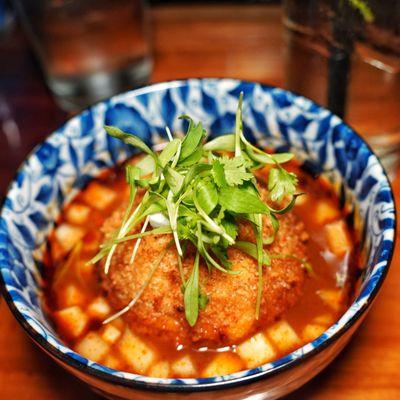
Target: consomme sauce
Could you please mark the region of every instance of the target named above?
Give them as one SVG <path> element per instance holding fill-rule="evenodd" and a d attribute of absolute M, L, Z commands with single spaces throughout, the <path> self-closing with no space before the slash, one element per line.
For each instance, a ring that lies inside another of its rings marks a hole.
<path fill-rule="evenodd" d="M 353 277 L 357 269 L 358 261 L 354 236 L 346 224 L 346 214 L 340 209 L 338 200 L 323 179 L 313 177 L 292 161 L 289 168 L 298 174 L 300 191 L 306 194 L 298 198 L 292 212 L 304 223 L 307 258 L 313 269 L 308 272 L 300 300 L 278 320 L 261 328 L 251 336 L 229 346 L 186 345 L 163 339 L 160 335 L 138 334 L 133 323 L 127 323 L 126 314 L 107 324 L 101 322 L 118 311 L 111 306 L 101 282 L 101 262 L 94 265 L 87 263 L 97 252 L 104 238 L 101 229 L 104 222 L 121 204 L 129 196 L 123 166 L 110 170 L 88 184 L 63 210 L 54 230 L 49 238 L 46 262 L 46 288 L 45 305 L 60 335 L 66 343 L 83 356 L 111 368 L 156 377 L 206 377 L 228 374 L 245 369 L 255 367 L 283 356 L 320 336 L 326 329 L 338 319 L 348 306 L 351 297 Z M 257 174 L 261 187 L 267 178 L 268 170 L 260 169 Z"/>

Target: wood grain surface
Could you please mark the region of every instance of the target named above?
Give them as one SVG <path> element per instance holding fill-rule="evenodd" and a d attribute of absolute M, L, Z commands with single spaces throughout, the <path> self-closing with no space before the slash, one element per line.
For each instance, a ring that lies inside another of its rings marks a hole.
<path fill-rule="evenodd" d="M 234 77 L 265 82 L 280 86 L 284 85 L 284 42 L 281 21 L 281 11 L 278 6 L 196 6 L 156 7 L 152 13 L 155 65 L 152 78 L 154 82 L 178 78 L 210 76 L 215 77 Z M 328 368 L 304 387 L 290 395 L 287 399 L 391 400 L 400 399 L 400 249 L 397 245 L 390 272 L 374 305 L 367 318 L 348 346 Z M 0 36 L 0 187 L 2 196 L 17 166 L 31 149 L 36 144 L 69 116 L 58 108 L 45 86 L 40 72 L 17 26 L 6 35 Z M 89 389 L 65 372 L 38 349 L 27 337 L 13 317 L 4 301 L 0 298 L 0 399 L 36 400 L 98 399 Z M 395 179 L 394 186 L 396 202 L 400 201 L 400 179 Z M 374 119 L 373 115 L 365 113 L 364 124 Z"/>

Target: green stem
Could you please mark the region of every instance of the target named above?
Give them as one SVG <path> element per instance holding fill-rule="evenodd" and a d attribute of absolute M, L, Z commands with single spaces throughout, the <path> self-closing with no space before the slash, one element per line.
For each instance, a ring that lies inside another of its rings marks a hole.
<path fill-rule="evenodd" d="M 238 157 L 242 155 L 241 150 L 241 138 L 243 135 L 243 129 L 242 114 L 243 92 L 241 92 L 239 96 L 239 100 L 236 114 L 235 127 L 235 156 Z"/>

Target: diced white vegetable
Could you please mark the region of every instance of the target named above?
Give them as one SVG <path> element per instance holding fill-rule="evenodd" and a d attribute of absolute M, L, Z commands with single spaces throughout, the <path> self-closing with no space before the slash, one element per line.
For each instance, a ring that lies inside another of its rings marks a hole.
<path fill-rule="evenodd" d="M 119 329 L 112 325 L 108 324 L 104 329 L 102 335 L 103 341 L 104 339 L 107 343 L 112 344 L 116 342 L 119 338 L 121 336 L 121 332 Z"/>
<path fill-rule="evenodd" d="M 341 290 L 340 289 L 334 290 L 336 289 L 326 289 L 322 290 L 322 289 L 317 291 L 317 294 L 327 306 L 331 307 L 334 311 L 340 311 L 342 305 L 343 299 L 343 294 Z"/>
<path fill-rule="evenodd" d="M 331 252 L 337 256 L 341 257 L 351 250 L 351 243 L 346 225 L 343 220 L 339 220 L 326 225 L 325 229 L 328 246 Z"/>
<path fill-rule="evenodd" d="M 115 191 L 107 187 L 96 182 L 91 182 L 85 191 L 83 191 L 83 199 L 85 203 L 101 211 L 107 209 L 115 201 L 117 196 Z"/>
<path fill-rule="evenodd" d="M 81 306 L 85 303 L 86 299 L 86 295 L 81 288 L 74 284 L 70 284 L 65 287 L 61 288 L 57 294 L 57 297 L 60 307 L 64 308 L 78 305 Z"/>
<path fill-rule="evenodd" d="M 154 362 L 156 358 L 156 354 L 154 350 L 149 346 L 141 339 L 130 331 L 130 329 L 126 328 L 122 337 L 118 343 L 118 350 L 120 354 L 126 363 L 135 371 L 140 374 L 145 374 L 148 369 Z"/>
<path fill-rule="evenodd" d="M 185 355 L 171 364 L 171 368 L 174 375 L 184 378 L 184 377 L 188 378 L 189 377 L 195 377 L 197 374 L 197 370 L 190 356 L 189 355 Z"/>
<path fill-rule="evenodd" d="M 325 199 L 324 200 L 320 200 L 316 203 L 315 210 L 315 219 L 316 223 L 322 225 L 331 222 L 340 217 L 340 213 L 338 209 L 335 207 L 333 203 Z"/>
<path fill-rule="evenodd" d="M 304 328 L 301 335 L 304 342 L 308 343 L 314 340 L 324 333 L 326 329 L 324 326 L 317 324 L 309 324 L 304 327 Z"/>
<path fill-rule="evenodd" d="M 271 343 L 269 341 L 264 334 L 258 333 L 249 339 L 240 344 L 237 348 L 237 352 L 239 356 L 243 359 L 246 364 L 247 368 L 252 368 L 273 360 L 277 355 L 277 354 Z"/>
<path fill-rule="evenodd" d="M 77 203 L 73 203 L 75 204 L 72 204 L 66 208 L 65 217 L 68 222 L 72 224 L 78 225 L 82 225 L 83 224 L 87 221 L 90 214 L 91 209 L 87 206 L 82 204 Z"/>
<path fill-rule="evenodd" d="M 99 362 L 108 354 L 110 347 L 101 337 L 98 333 L 94 332 L 90 332 L 75 345 L 75 351 L 85 357 L 95 362 Z"/>
<path fill-rule="evenodd" d="M 82 238 L 86 232 L 82 228 L 70 225 L 66 223 L 62 223 L 56 228 L 55 232 L 55 236 L 58 242 L 63 249 L 65 253 L 72 249 Z"/>
<path fill-rule="evenodd" d="M 244 366 L 242 360 L 236 355 L 232 353 L 226 352 L 218 353 L 214 358 L 205 368 L 202 373 L 202 377 L 207 377 L 220 376 L 234 373 L 241 370 Z"/>
<path fill-rule="evenodd" d="M 270 327 L 266 331 L 267 335 L 281 352 L 288 352 L 293 350 L 301 345 L 301 341 L 299 337 L 295 331 L 287 321 L 283 320 L 276 323 Z"/>
<path fill-rule="evenodd" d="M 159 361 L 150 368 L 148 372 L 148 375 L 152 377 L 164 378 L 168 378 L 170 375 L 170 366 L 169 362 L 165 361 Z"/>
<path fill-rule="evenodd" d="M 107 301 L 104 297 L 100 296 L 98 296 L 89 304 L 86 311 L 89 316 L 90 317 L 94 319 L 103 320 L 111 313 L 111 308 Z"/>
<path fill-rule="evenodd" d="M 55 312 L 55 318 L 58 326 L 60 330 L 63 334 L 69 338 L 76 338 L 83 334 L 87 327 L 89 320 L 86 314 L 82 310 L 79 306 L 75 306 L 71 307 L 65 308 L 59 311 Z"/>
<path fill-rule="evenodd" d="M 120 359 L 111 354 L 108 354 L 105 359 L 104 358 L 103 364 L 108 367 L 117 370 L 121 370 L 123 365 Z"/>
<path fill-rule="evenodd" d="M 326 313 L 327 314 L 322 314 L 314 318 L 312 322 L 316 324 L 327 326 L 329 326 L 333 324 L 334 320 L 334 318 L 332 314 Z"/>

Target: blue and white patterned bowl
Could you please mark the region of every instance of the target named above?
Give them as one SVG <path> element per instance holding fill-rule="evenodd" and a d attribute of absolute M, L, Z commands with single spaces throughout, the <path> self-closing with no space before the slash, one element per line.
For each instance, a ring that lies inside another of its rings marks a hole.
<path fill-rule="evenodd" d="M 387 177 L 379 161 L 362 139 L 338 118 L 309 100 L 280 89 L 231 79 L 193 79 L 158 84 L 119 95 L 98 104 L 71 119 L 34 150 L 18 171 L 5 200 L 0 219 L 0 275 L 3 293 L 14 315 L 34 341 L 62 366 L 103 394 L 112 398 L 137 399 L 153 399 L 157 397 L 176 397 L 192 391 L 191 398 L 196 399 L 211 394 L 222 399 L 274 399 L 297 388 L 315 375 L 335 357 L 348 341 L 363 318 L 381 286 L 390 264 L 395 236 L 395 211 L 392 193 Z M 318 339 L 285 357 L 257 368 L 219 377 L 203 379 L 161 379 L 142 376 L 110 369 L 84 358 L 67 347 L 60 340 L 40 307 L 41 265 L 44 244 L 63 203 L 101 171 L 126 159 L 134 151 L 106 134 L 102 125 L 115 125 L 128 132 L 133 132 L 152 145 L 166 140 L 165 127 L 169 126 L 173 131 L 182 131 L 182 121 L 176 118 L 182 114 L 188 114 L 204 123 L 212 136 L 233 131 L 238 96 L 242 90 L 245 95 L 243 115 L 246 135 L 261 146 L 267 145 L 279 150 L 291 150 L 315 172 L 325 175 L 332 183 L 343 204 L 352 210 L 352 220 L 359 237 L 365 261 L 365 267 L 360 290 L 355 301 L 343 316 Z"/>

